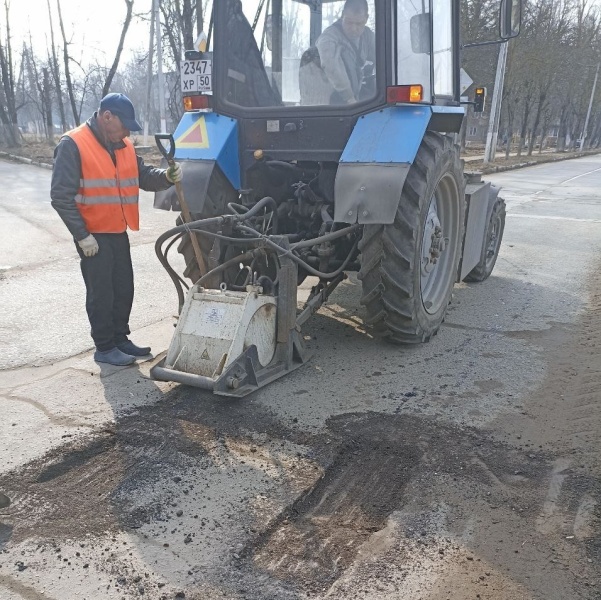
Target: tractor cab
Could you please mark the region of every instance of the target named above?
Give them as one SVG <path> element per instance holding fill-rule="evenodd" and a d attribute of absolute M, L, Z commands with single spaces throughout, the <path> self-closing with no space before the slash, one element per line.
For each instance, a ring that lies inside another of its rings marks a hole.
<path fill-rule="evenodd" d="M 182 79 L 182 91 L 189 107 L 209 107 L 216 112 L 236 118 L 239 122 L 243 174 L 253 161 L 255 149 L 268 149 L 272 157 L 284 160 L 339 161 L 358 117 L 386 107 L 402 104 L 436 108 L 428 110 L 430 129 L 450 133 L 459 131 L 464 112 L 460 105 L 459 6 L 458 0 L 433 0 L 418 2 L 403 0 L 226 0 L 214 3 L 207 40 L 209 52 L 187 51 L 183 68 L 190 76 Z M 500 37 L 506 39 L 516 34 L 510 19 L 499 18 L 499 23 L 506 23 Z M 204 75 L 196 66 L 202 58 L 211 62 L 211 75 Z M 515 9 L 513 0 L 503 0 L 500 16 Z M 209 98 L 194 98 L 198 94 L 206 94 Z"/>
<path fill-rule="evenodd" d="M 227 0 L 216 5 L 215 22 L 215 80 L 214 91 L 219 107 L 239 116 L 249 116 L 248 109 L 280 109 L 282 115 L 359 113 L 395 101 L 448 105 L 458 103 L 457 85 L 459 74 L 458 51 L 458 3 L 451 0 L 432 0 L 428 3 L 414 3 L 406 1 L 350 0 L 276 0 L 262 2 Z M 387 94 L 387 87 L 412 86 L 422 88 L 403 98 L 400 92 Z"/>
<path fill-rule="evenodd" d="M 212 78 L 209 103 L 213 110 L 248 122 L 242 125 L 250 151 L 262 146 L 281 159 L 338 160 L 358 116 L 397 103 L 459 107 L 458 3 L 451 0 L 432 0 L 428 3 L 403 0 L 350 0 L 345 12 L 346 0 L 277 0 L 251 1 L 228 0 L 215 3 L 213 24 L 209 37 L 212 63 Z M 463 111 L 457 111 L 436 126 L 442 131 L 458 131 Z M 202 53 L 187 52 L 187 60 L 202 58 Z"/>

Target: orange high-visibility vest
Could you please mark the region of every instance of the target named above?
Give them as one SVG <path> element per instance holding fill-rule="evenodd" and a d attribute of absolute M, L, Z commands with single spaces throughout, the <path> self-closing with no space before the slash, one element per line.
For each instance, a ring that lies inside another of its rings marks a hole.
<path fill-rule="evenodd" d="M 100 143 L 88 125 L 84 124 L 67 133 L 76 144 L 80 152 L 82 176 L 78 193 L 75 198 L 76 204 L 90 233 L 123 233 L 128 227 L 133 230 L 139 230 L 139 212 L 138 208 L 139 188 L 139 172 L 134 146 L 128 138 L 124 139 L 125 148 L 115 150 L 116 166 L 108 151 Z"/>

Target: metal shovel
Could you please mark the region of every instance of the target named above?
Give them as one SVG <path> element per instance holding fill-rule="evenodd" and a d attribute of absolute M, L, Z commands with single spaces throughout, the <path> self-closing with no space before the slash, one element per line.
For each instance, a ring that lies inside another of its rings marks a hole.
<path fill-rule="evenodd" d="M 172 134 L 162 133 L 156 133 L 155 138 L 158 148 L 170 167 L 175 164 L 174 156 L 175 154 L 175 142 Z M 185 199 L 181 182 L 175 182 L 175 188 L 181 210 L 182 218 L 183 223 L 188 223 L 192 221 L 192 217 Z M 201 276 L 208 272 L 205 261 L 202 254 L 198 239 L 195 232 L 191 231 L 189 233 L 197 263 L 198 263 Z M 163 142 L 168 142 L 169 146 L 168 151 Z"/>

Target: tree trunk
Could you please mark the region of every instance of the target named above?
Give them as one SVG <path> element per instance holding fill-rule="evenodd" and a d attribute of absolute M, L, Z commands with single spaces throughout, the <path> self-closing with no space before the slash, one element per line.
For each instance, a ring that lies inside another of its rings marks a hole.
<path fill-rule="evenodd" d="M 528 150 L 528 156 L 532 155 L 533 150 L 537 134 L 538 127 L 540 122 L 540 118 L 545 104 L 546 94 L 541 93 L 539 96 L 539 100 L 537 106 L 531 135 Z M 541 141 L 541 147 L 542 145 L 542 139 Z"/>
<path fill-rule="evenodd" d="M 548 126 L 544 125 L 541 131 L 540 140 L 540 142 L 538 152 L 539 156 L 542 152 L 544 143 L 545 142 L 548 131 Z"/>
<path fill-rule="evenodd" d="M 196 0 L 196 5 L 197 27 L 197 38 L 203 32 L 204 28 L 204 20 L 203 11 L 202 0 Z"/>
<path fill-rule="evenodd" d="M 118 67 L 126 36 L 131 20 L 134 0 L 124 0 L 127 7 L 127 12 L 120 38 L 114 61 L 110 69 L 106 80 L 103 87 L 102 96 L 104 96 L 109 93 L 110 87 Z"/>
<path fill-rule="evenodd" d="M 18 146 L 20 142 L 21 138 L 18 128 L 18 123 L 16 107 L 14 77 L 12 65 L 12 54 L 10 42 L 11 37 L 8 16 L 8 4 L 5 0 L 6 35 L 6 49 L 0 41 L 0 72 L 2 79 L 2 104 L 0 108 L 3 115 L 2 121 L 4 125 L 4 138 L 9 146 Z"/>
<path fill-rule="evenodd" d="M 47 135 L 46 133 L 47 140 L 51 143 L 54 143 L 54 130 L 52 110 L 51 90 L 52 88 L 48 68 L 43 68 L 43 77 L 42 100 L 45 114 Z"/>
<path fill-rule="evenodd" d="M 6 101 L 6 107 L 8 111 L 10 122 L 18 132 L 18 119 L 16 106 L 14 77 L 12 55 L 10 20 L 9 19 L 9 3 L 5 0 L 6 37 L 6 45 L 5 50 L 0 44 L 0 51 L 2 55 L 0 59 L 2 63 L 2 76 Z"/>
<path fill-rule="evenodd" d="M 512 126 L 508 120 L 507 135 L 507 142 L 505 152 L 505 159 L 508 160 L 510 155 L 510 151 L 512 144 L 513 130 Z"/>
<path fill-rule="evenodd" d="M 50 60 L 56 96 L 61 122 L 61 128 L 63 133 L 68 130 L 68 126 L 62 96 L 61 76 L 59 62 L 56 53 L 56 49 L 54 37 L 53 24 L 50 4 L 50 0 L 47 1 L 49 20 L 49 24 L 51 43 L 51 56 Z"/>
<path fill-rule="evenodd" d="M 524 112 L 522 120 L 522 124 L 520 132 L 520 139 L 518 143 L 517 156 L 521 157 L 523 147 L 525 143 L 528 126 L 528 121 L 530 110 L 529 98 L 526 98 Z"/>
<path fill-rule="evenodd" d="M 59 18 L 59 23 L 61 31 L 63 43 L 63 59 L 65 71 L 65 79 L 72 112 L 76 127 L 80 125 L 80 115 L 76 105 L 75 95 L 71 78 L 69 65 L 70 57 L 68 51 L 68 44 L 63 23 L 60 0 L 56 0 Z"/>
<path fill-rule="evenodd" d="M 558 135 L 557 146 L 557 150 L 561 152 L 565 151 L 566 147 L 567 127 L 567 114 L 568 108 L 567 104 L 564 104 L 561 109 Z"/>
<path fill-rule="evenodd" d="M 594 122 L 594 126 L 592 130 L 592 134 L 590 140 L 589 148 L 597 148 L 599 145 L 599 138 L 601 127 L 601 115 L 597 115 Z"/>

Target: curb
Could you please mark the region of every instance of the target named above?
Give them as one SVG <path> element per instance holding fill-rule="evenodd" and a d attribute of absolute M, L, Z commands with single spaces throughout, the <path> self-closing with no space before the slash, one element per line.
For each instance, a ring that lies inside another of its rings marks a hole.
<path fill-rule="evenodd" d="M 7 158 L 19 162 L 52 170 L 53 165 L 33 160 L 28 158 L 10 154 L 6 152 L 0 151 L 0 158 Z"/>
<path fill-rule="evenodd" d="M 513 165 L 499 165 L 487 167 L 480 165 L 481 169 L 474 169 L 484 175 L 512 170 L 515 170 L 527 167 L 553 162 L 557 162 L 579 158 L 586 156 L 596 155 L 601 154 L 601 150 L 595 150 L 593 151 L 589 151 L 577 153 L 572 153 L 565 156 L 554 157 L 538 160 L 533 160 L 527 161 Z"/>
<path fill-rule="evenodd" d="M 554 157 L 542 160 L 534 161 L 528 161 L 513 165 L 499 165 L 488 167 L 484 167 L 480 164 L 480 169 L 476 167 L 474 171 L 484 175 L 514 170 L 551 162 L 556 162 L 574 159 L 594 155 L 601 154 L 601 150 L 590 151 L 575 153 L 559 157 Z M 6 158 L 15 161 L 52 170 L 54 165 L 42 162 L 0 151 L 0 158 Z"/>

